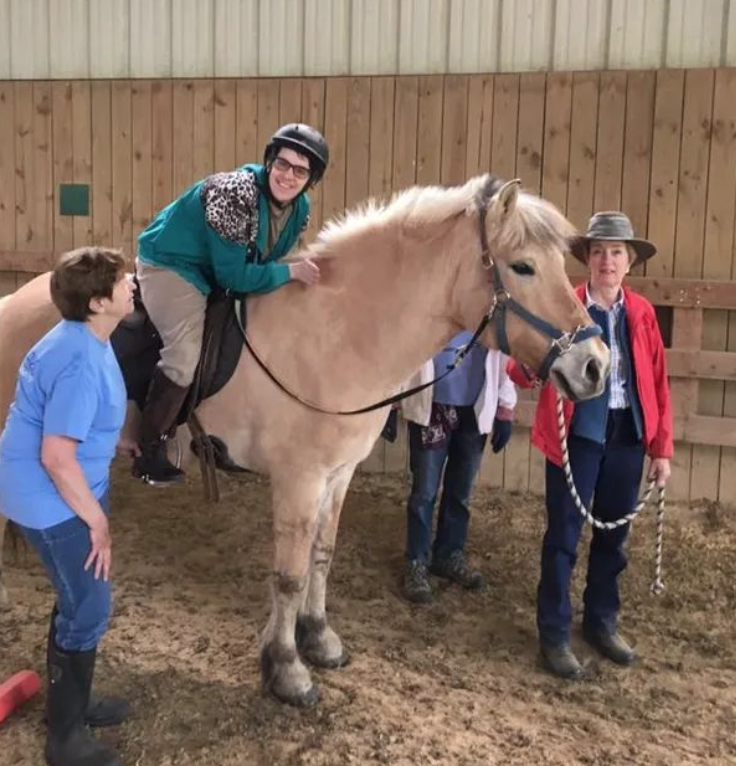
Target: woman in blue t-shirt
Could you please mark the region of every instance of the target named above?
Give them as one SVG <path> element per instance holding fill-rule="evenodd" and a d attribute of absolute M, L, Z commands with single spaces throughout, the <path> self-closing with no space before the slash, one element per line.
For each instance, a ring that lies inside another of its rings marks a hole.
<path fill-rule="evenodd" d="M 115 752 L 92 737 L 84 724 L 101 726 L 117 724 L 129 714 L 129 704 L 117 698 L 90 698 L 97 645 L 107 629 L 111 609 L 110 574 L 112 553 L 107 501 L 110 466 L 126 414 L 126 394 L 122 375 L 108 338 L 133 307 L 133 288 L 125 273 L 123 256 L 119 251 L 86 246 L 62 256 L 50 279 L 51 297 L 63 319 L 28 352 L 20 367 L 15 395 L 0 441 L 0 510 L 17 525 L 39 555 L 55 590 L 56 601 L 52 614 L 48 645 L 48 685 L 46 761 L 53 766 L 112 766 L 121 762 Z"/>

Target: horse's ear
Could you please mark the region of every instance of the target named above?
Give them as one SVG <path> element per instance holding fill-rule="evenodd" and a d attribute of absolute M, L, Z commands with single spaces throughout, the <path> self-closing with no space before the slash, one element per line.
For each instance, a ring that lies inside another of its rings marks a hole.
<path fill-rule="evenodd" d="M 494 205 L 497 205 L 501 214 L 505 216 L 512 212 L 515 208 L 521 184 L 521 179 L 514 179 L 503 184 L 503 185 L 497 193 L 494 200 Z"/>

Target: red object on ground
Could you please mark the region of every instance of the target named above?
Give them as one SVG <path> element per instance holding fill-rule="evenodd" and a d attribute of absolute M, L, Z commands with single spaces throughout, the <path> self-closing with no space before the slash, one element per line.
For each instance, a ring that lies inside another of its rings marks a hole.
<path fill-rule="evenodd" d="M 41 683 L 39 675 L 33 671 L 25 670 L 14 675 L 0 685 L 0 724 L 19 707 L 38 693 Z"/>

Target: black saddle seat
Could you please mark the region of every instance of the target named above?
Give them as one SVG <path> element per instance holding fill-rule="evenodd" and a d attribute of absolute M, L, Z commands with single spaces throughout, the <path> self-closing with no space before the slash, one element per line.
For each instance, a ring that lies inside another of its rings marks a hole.
<path fill-rule="evenodd" d="M 186 422 L 190 414 L 203 400 L 212 396 L 222 389 L 234 372 L 240 357 L 243 346 L 243 336 L 238 324 L 234 297 L 220 292 L 213 292 L 208 299 L 205 321 L 204 337 L 200 359 L 189 395 L 178 416 L 178 424 Z M 135 311 L 120 323 L 110 339 L 124 377 L 128 399 L 133 401 L 142 409 L 145 401 L 154 369 L 160 358 L 161 339 L 136 290 Z M 245 301 L 239 301 L 240 321 L 245 328 Z"/>

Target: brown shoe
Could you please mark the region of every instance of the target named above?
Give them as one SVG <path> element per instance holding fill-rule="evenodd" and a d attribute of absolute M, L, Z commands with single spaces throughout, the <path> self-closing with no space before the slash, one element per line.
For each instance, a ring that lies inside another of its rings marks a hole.
<path fill-rule="evenodd" d="M 485 579 L 480 571 L 471 569 L 462 551 L 454 551 L 449 557 L 439 560 L 434 560 L 430 567 L 430 572 L 439 577 L 458 583 L 463 587 L 470 590 L 479 590 L 485 586 Z"/>
<path fill-rule="evenodd" d="M 623 666 L 629 666 L 635 661 L 635 653 L 625 640 L 616 632 L 611 632 L 603 630 L 596 630 L 583 626 L 583 636 L 587 643 L 594 647 L 600 654 L 609 659 L 616 664 Z"/>
<path fill-rule="evenodd" d="M 580 680 L 584 675 L 584 670 L 574 654 L 569 643 L 565 643 L 558 645 L 552 645 L 541 642 L 540 647 L 542 662 L 545 668 L 555 676 L 568 680 Z"/>

